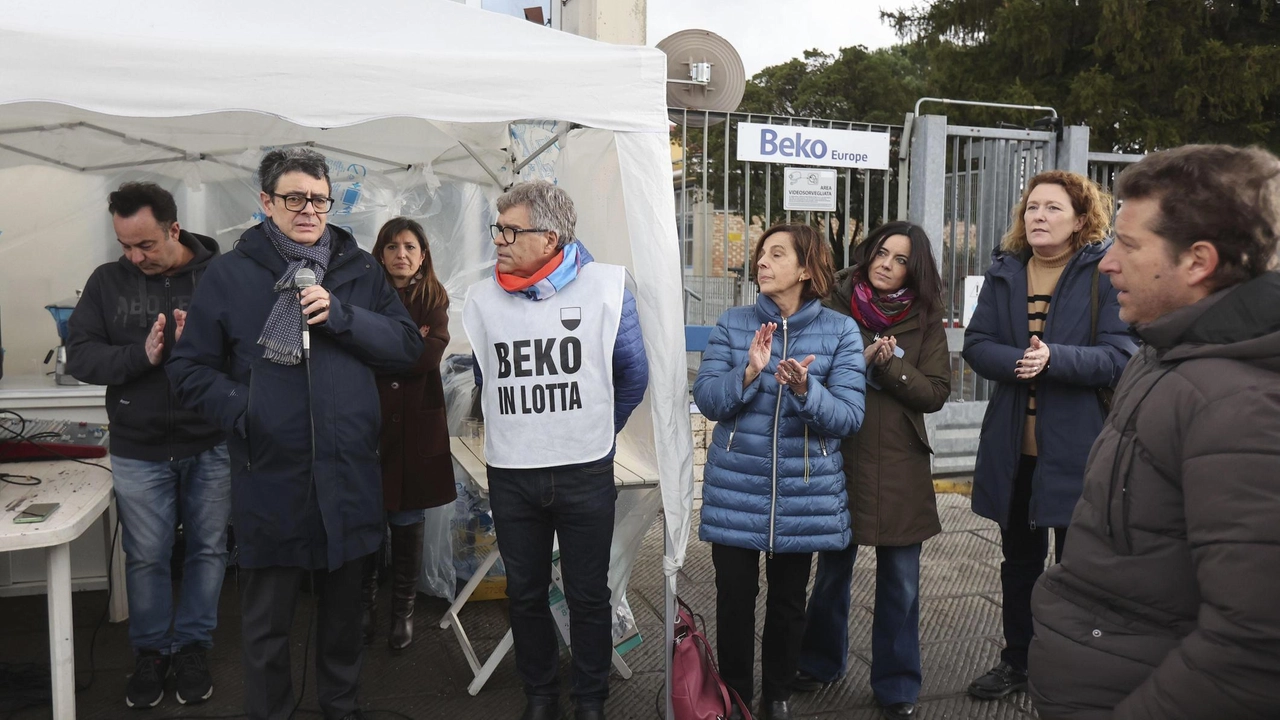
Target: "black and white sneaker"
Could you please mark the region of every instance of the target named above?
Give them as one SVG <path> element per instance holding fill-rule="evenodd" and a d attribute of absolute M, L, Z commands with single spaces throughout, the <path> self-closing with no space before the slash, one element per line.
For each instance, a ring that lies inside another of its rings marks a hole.
<path fill-rule="evenodd" d="M 176 689 L 175 694 L 179 704 L 197 704 L 209 699 L 213 692 L 212 679 L 208 669 L 206 650 L 202 645 L 190 644 L 180 649 L 172 658 Z"/>
<path fill-rule="evenodd" d="M 132 708 L 146 709 L 154 707 L 160 703 L 164 695 L 164 682 L 169 670 L 170 658 L 154 650 L 142 650 L 137 653 L 135 660 L 135 671 L 129 681 L 126 691 L 126 705 Z"/>

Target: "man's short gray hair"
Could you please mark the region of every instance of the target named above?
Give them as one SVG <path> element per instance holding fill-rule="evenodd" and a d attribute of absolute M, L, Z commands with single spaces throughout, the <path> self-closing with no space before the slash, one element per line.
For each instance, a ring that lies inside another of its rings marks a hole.
<path fill-rule="evenodd" d="M 274 193 L 280 178 L 285 174 L 292 172 L 301 172 L 315 179 L 323 180 L 332 188 L 328 172 L 328 162 L 324 155 L 314 150 L 304 147 L 291 147 L 291 148 L 272 150 L 263 157 L 258 172 L 262 191 L 269 194 Z"/>
<path fill-rule="evenodd" d="M 497 199 L 497 210 L 501 213 L 520 205 L 527 207 L 531 223 L 537 228 L 554 231 L 558 234 L 557 247 L 563 247 L 575 239 L 576 213 L 573 202 L 566 191 L 547 181 L 537 180 L 517 184 Z"/>

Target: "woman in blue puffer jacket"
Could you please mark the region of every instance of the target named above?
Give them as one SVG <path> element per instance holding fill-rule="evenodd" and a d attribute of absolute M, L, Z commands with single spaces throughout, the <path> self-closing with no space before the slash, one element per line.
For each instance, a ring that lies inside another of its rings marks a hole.
<path fill-rule="evenodd" d="M 723 314 L 710 338 L 693 391 L 703 415 L 717 422 L 705 469 L 700 538 L 711 543 L 717 588 L 717 647 L 722 677 L 749 708 L 753 694 L 755 608 L 759 587 L 759 553 L 766 552 L 767 605 L 762 645 L 762 716 L 767 720 L 790 719 L 788 703 L 804 630 L 806 591 L 813 552 L 844 549 L 852 539 L 839 441 L 859 429 L 864 415 L 865 365 L 861 335 L 853 319 L 821 306 L 834 281 L 831 248 L 811 226 L 777 225 L 765 232 L 753 254 L 760 294 L 755 306 L 734 308 Z"/>

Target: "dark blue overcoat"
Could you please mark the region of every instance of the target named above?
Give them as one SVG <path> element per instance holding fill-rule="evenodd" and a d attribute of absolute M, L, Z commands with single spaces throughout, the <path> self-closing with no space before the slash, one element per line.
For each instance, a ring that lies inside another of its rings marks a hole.
<path fill-rule="evenodd" d="M 1091 339 L 1090 292 L 1095 269 L 1111 245 L 1109 241 L 1085 246 L 1074 255 L 1064 269 L 1051 299 L 1043 340 L 1050 348 L 1050 365 L 1036 380 L 1036 438 L 1039 456 L 1032 484 L 1029 518 L 1036 526 L 1066 528 L 1081 493 L 1085 463 L 1105 420 L 1096 390 L 1115 386 L 1136 346 L 1125 323 L 1119 319 L 1117 293 L 1105 274 L 1098 277 L 1099 315 L 1096 340 Z M 972 511 L 1007 528 L 1014 479 L 1021 452 L 1029 383 L 1017 379 L 1013 371 L 1029 344 L 1026 264 L 1031 254 L 998 253 L 986 277 L 976 310 L 965 332 L 963 356 L 977 374 L 995 383 L 983 421 L 973 484 Z"/>
<path fill-rule="evenodd" d="M 331 293 L 330 318 L 321 326 L 312 326 L 310 378 L 306 363 L 287 367 L 265 359 L 258 339 L 277 296 L 272 287 L 287 267 L 259 225 L 247 230 L 233 250 L 213 262 L 195 292 L 185 328 L 166 368 L 179 399 L 227 431 L 232 467 L 232 515 L 240 566 L 251 568 L 274 566 L 333 569 L 375 551 L 383 535 L 383 504 L 378 451 L 381 416 L 375 373 L 408 371 L 424 350 L 420 332 L 372 256 L 359 248 L 351 234 L 333 225 L 332 256 L 322 285 Z"/>

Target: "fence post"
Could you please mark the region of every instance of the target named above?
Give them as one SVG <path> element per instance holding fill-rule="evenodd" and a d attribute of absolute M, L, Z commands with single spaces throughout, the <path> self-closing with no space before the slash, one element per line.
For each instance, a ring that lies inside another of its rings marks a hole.
<path fill-rule="evenodd" d="M 1058 145 L 1057 156 L 1058 169 L 1076 173 L 1087 177 L 1089 173 L 1089 165 L 1088 161 L 1090 134 L 1090 128 L 1085 125 L 1067 127 L 1063 129 L 1062 138 Z"/>
<path fill-rule="evenodd" d="M 930 238 L 934 255 L 940 267 L 944 261 L 943 246 L 945 197 L 946 193 L 947 118 L 941 115 L 922 115 L 913 120 L 911 130 L 910 168 L 908 214 L 909 221 L 922 227 Z"/>

